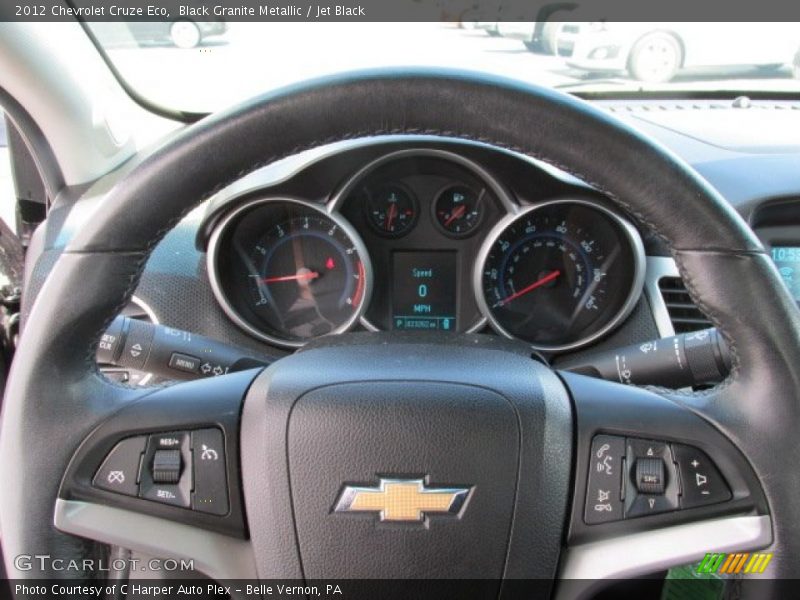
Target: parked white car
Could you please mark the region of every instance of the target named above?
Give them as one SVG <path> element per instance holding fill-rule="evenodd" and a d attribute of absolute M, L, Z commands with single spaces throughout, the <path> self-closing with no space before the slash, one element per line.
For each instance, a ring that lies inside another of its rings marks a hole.
<path fill-rule="evenodd" d="M 528 43 L 532 43 L 534 36 L 535 22 L 509 21 L 503 21 L 496 24 L 497 30 L 501 36 L 512 39 L 517 39 Z"/>
<path fill-rule="evenodd" d="M 504 37 L 521 40 L 529 51 L 547 54 L 556 54 L 556 44 L 558 31 L 568 17 L 570 12 L 577 8 L 577 4 L 569 1 L 557 1 L 547 3 L 541 6 L 536 15 L 536 21 L 531 22 L 515 20 L 517 16 L 523 16 L 504 13 L 505 21 L 497 23 L 497 32 Z"/>
<path fill-rule="evenodd" d="M 489 35 L 494 36 L 500 35 L 498 31 L 499 22 L 473 22 L 469 24 L 472 28 L 486 31 Z"/>
<path fill-rule="evenodd" d="M 497 31 L 501 36 L 522 41 L 526 48 L 531 51 L 552 55 L 556 54 L 556 48 L 558 29 L 564 24 L 559 21 L 549 21 L 533 22 L 509 21 L 497 23 Z"/>
<path fill-rule="evenodd" d="M 659 23 L 609 22 L 565 22 L 558 30 L 556 46 L 558 55 L 565 57 L 569 66 L 592 72 L 626 72 L 634 79 L 645 82 L 657 83 L 670 81 L 681 69 L 693 67 L 711 67 L 745 65 L 766 68 L 778 68 L 791 63 L 800 43 L 800 26 L 796 23 L 760 23 L 756 22 L 702 23 L 663 22 Z"/>

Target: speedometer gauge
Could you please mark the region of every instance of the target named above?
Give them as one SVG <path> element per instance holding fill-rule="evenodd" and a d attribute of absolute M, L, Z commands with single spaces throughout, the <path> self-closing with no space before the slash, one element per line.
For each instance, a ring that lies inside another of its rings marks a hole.
<path fill-rule="evenodd" d="M 369 264 L 366 252 L 357 236 L 346 223 L 318 206 L 296 200 L 268 199 L 245 205 L 228 217 L 217 229 L 211 239 L 212 282 L 223 307 L 233 320 L 253 335 L 279 345 L 297 347 L 314 338 L 347 330 L 362 313 L 370 291 Z"/>
<path fill-rule="evenodd" d="M 478 304 L 495 329 L 506 336 L 525 340 L 537 349 L 554 351 L 571 349 L 590 342 L 607 332 L 627 316 L 640 294 L 643 281 L 643 250 L 640 237 L 632 225 L 609 210 L 585 201 L 559 200 L 531 207 L 499 224 L 490 235 L 481 252 L 475 279 Z"/>

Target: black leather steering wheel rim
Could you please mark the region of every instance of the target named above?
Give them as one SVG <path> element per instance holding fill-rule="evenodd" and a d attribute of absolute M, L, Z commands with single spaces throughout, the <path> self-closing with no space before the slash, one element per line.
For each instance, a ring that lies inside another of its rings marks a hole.
<path fill-rule="evenodd" d="M 76 235 L 54 267 L 32 309 L 7 385 L 0 445 L 0 479 L 10 483 L 0 498 L 0 523 L 6 555 L 45 554 L 80 557 L 93 546 L 56 530 L 51 522 L 61 476 L 82 439 L 137 392 L 104 380 L 97 372 L 93 356 L 100 334 L 132 294 L 151 249 L 189 210 L 221 188 L 254 169 L 306 149 L 346 139 L 395 134 L 419 134 L 466 139 L 505 148 L 543 160 L 576 175 L 603 192 L 668 244 L 692 297 L 724 335 L 734 355 L 734 369 L 726 383 L 700 394 L 663 393 L 690 407 L 728 436 L 748 459 L 762 482 L 773 521 L 776 553 L 772 574 L 781 577 L 799 576 L 800 537 L 792 530 L 800 520 L 799 481 L 786 473 L 786 466 L 800 462 L 800 447 L 794 440 L 800 409 L 797 394 L 800 375 L 800 315 L 756 237 L 725 200 L 676 156 L 602 111 L 578 99 L 553 91 L 471 73 L 439 71 L 378 71 L 324 79 L 268 94 L 206 119 L 176 135 L 134 168 L 114 189 L 89 224 Z M 48 576 L 56 573 L 29 571 L 18 576 Z"/>

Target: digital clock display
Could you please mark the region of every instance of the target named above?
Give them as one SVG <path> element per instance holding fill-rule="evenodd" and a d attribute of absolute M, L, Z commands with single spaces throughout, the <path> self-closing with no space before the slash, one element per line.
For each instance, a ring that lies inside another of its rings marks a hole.
<path fill-rule="evenodd" d="M 431 330 L 456 331 L 457 258 L 456 253 L 451 251 L 430 252 L 410 251 L 398 251 L 393 254 L 392 328 L 396 330 Z"/>
<path fill-rule="evenodd" d="M 784 282 L 790 291 L 795 300 L 800 301 L 800 247 L 792 247 L 776 246 L 771 249 L 772 259 L 776 266 Z"/>

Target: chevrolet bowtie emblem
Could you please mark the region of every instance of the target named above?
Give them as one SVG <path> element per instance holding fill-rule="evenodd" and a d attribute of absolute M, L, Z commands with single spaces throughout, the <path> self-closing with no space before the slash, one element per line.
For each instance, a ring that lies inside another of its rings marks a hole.
<path fill-rule="evenodd" d="M 381 521 L 392 521 L 421 522 L 426 514 L 444 514 L 457 515 L 463 506 L 471 488 L 446 488 L 426 487 L 423 479 L 402 480 L 398 479 L 381 479 L 377 487 L 365 487 L 345 486 L 335 506 L 335 512 L 378 512 Z"/>

